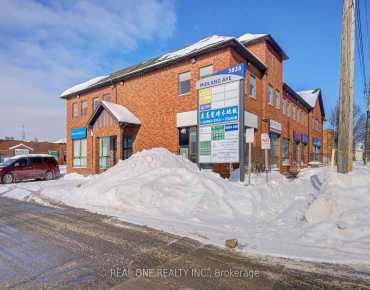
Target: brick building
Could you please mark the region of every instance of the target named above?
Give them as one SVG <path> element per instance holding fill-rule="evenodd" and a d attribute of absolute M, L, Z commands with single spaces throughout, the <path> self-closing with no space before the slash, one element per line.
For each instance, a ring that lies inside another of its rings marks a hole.
<path fill-rule="evenodd" d="M 36 154 L 48 154 L 55 157 L 60 165 L 64 165 L 66 162 L 66 143 L 63 141 L 59 141 L 55 143 L 47 142 L 26 141 L 18 140 L 14 140 L 0 139 L 0 164 L 6 159 L 17 155 Z"/>
<path fill-rule="evenodd" d="M 196 83 L 199 79 L 236 64 L 245 63 L 248 68 L 245 77 L 244 108 L 244 125 L 255 130 L 255 142 L 253 146 L 253 156 L 254 164 L 263 163 L 263 155 L 260 149 L 260 134 L 268 132 L 271 136 L 272 146 L 270 157 L 272 166 L 283 170 L 295 163 L 304 165 L 314 158 L 319 158 L 313 152 L 321 152 L 322 126 L 324 118 L 321 91 L 315 90 L 298 93 L 283 82 L 283 63 L 288 57 L 275 40 L 269 35 L 257 35 L 245 34 L 239 38 L 216 36 L 211 36 L 183 49 L 154 58 L 137 65 L 126 68 L 106 76 L 99 77 L 69 89 L 60 96 L 66 100 L 67 110 L 67 172 L 77 172 L 83 174 L 98 173 L 115 164 L 117 160 L 127 158 L 134 152 L 155 147 L 164 147 L 173 153 L 185 155 L 192 161 L 197 162 L 197 109 L 198 99 Z M 214 169 L 219 171 L 227 166 L 214 164 Z"/>

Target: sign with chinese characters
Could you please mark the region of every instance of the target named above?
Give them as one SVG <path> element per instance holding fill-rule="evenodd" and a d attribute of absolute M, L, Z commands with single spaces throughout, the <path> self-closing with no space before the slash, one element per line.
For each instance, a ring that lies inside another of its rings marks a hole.
<path fill-rule="evenodd" d="M 266 133 L 262 133 L 261 136 L 261 149 L 265 150 L 266 149 L 271 149 L 270 138 L 268 134 Z"/>
<path fill-rule="evenodd" d="M 237 65 L 224 69 L 197 82 L 198 95 L 199 145 L 199 163 L 230 163 L 239 162 L 240 134 L 240 110 L 241 88 L 241 82 L 244 78 L 246 68 L 245 64 L 237 64 Z"/>

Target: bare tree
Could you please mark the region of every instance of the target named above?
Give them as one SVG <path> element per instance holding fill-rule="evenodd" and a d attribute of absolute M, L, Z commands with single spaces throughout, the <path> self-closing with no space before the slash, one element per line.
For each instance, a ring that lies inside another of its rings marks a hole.
<path fill-rule="evenodd" d="M 358 104 L 354 104 L 353 109 L 353 145 L 364 142 L 365 135 L 366 121 L 366 114 L 361 108 Z M 328 120 L 331 129 L 334 130 L 334 140 L 335 146 L 337 149 L 338 139 L 339 114 L 339 105 L 337 104 L 332 110 L 330 113 Z"/>

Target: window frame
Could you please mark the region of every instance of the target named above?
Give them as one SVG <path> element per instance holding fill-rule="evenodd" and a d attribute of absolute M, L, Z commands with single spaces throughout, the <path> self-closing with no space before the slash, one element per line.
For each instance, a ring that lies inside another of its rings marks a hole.
<path fill-rule="evenodd" d="M 271 84 L 268 85 L 267 100 L 269 105 L 273 106 L 273 88 Z"/>
<path fill-rule="evenodd" d="M 178 96 L 185 96 L 190 94 L 191 90 L 191 71 L 189 70 L 190 71 L 186 71 L 178 74 Z M 181 93 L 182 83 L 183 82 L 189 82 L 189 90 L 187 92 Z M 179 76 L 184 75 L 186 74 L 189 74 L 189 79 L 187 79 L 183 81 L 180 80 L 181 77 Z"/>
<path fill-rule="evenodd" d="M 79 110 L 78 108 L 78 104 L 79 103 L 75 102 L 73 103 L 72 104 L 72 118 L 78 118 L 78 117 L 79 113 L 78 115 Z"/>
<path fill-rule="evenodd" d="M 249 79 L 249 96 L 254 99 L 256 99 L 256 77 L 252 74 L 250 74 Z M 251 89 L 253 88 L 253 92 L 251 94 Z M 253 84 L 253 85 L 252 87 L 252 82 Z M 253 82 L 252 81 L 253 79 Z"/>
<path fill-rule="evenodd" d="M 210 65 L 206 65 L 199 68 L 199 79 L 202 79 L 208 77 L 208 76 L 213 74 L 214 70 L 213 68 L 213 64 L 208 64 Z M 204 69 L 208 68 L 210 67 L 212 68 L 212 72 L 203 76 L 201 74 L 202 69 Z"/>
<path fill-rule="evenodd" d="M 99 105 L 99 103 L 100 101 L 98 96 L 94 97 L 93 98 L 92 103 L 93 111 L 95 111 Z M 97 105 L 95 104 L 96 102 L 97 104 Z"/>
<path fill-rule="evenodd" d="M 78 139 L 72 140 L 72 167 L 75 168 L 87 168 L 87 139 L 85 138 L 81 139 Z M 75 155 L 75 142 L 79 142 L 79 155 Z M 85 152 L 86 155 L 83 155 L 83 149 L 82 151 L 83 146 L 83 142 L 84 140 Z M 80 161 L 78 166 L 77 164 L 76 166 L 75 160 L 77 159 Z M 82 161 L 84 161 L 84 165 L 83 163 Z"/>
<path fill-rule="evenodd" d="M 82 102 L 81 100 L 80 111 L 80 115 L 83 117 L 88 115 L 88 104 L 87 100 L 83 100 Z M 84 107 L 85 105 L 85 109 Z"/>
<path fill-rule="evenodd" d="M 104 94 L 103 97 L 103 101 L 110 102 L 111 95 L 109 92 L 108 94 Z"/>
<path fill-rule="evenodd" d="M 275 107 L 276 109 L 280 109 L 280 91 L 277 89 L 275 89 Z M 278 102 L 276 102 L 277 100 L 278 97 Z"/>

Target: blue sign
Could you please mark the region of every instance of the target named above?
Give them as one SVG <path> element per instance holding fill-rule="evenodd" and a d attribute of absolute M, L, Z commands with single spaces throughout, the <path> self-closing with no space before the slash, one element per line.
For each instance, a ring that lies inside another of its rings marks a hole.
<path fill-rule="evenodd" d="M 238 129 L 238 124 L 236 123 L 234 124 L 226 124 L 225 127 L 225 132 L 232 131 L 237 131 Z"/>
<path fill-rule="evenodd" d="M 244 77 L 246 72 L 246 65 L 243 63 L 239 64 L 238 64 L 231 67 L 226 68 L 211 75 L 211 76 L 225 74 L 237 75 L 238 76 Z"/>
<path fill-rule="evenodd" d="M 230 107 L 226 107 L 204 111 L 200 112 L 200 125 L 207 125 L 211 124 L 222 123 L 233 122 L 238 121 L 239 114 L 239 110 L 238 106 L 232 106 Z"/>
<path fill-rule="evenodd" d="M 246 64 L 242 63 L 224 69 L 208 76 L 204 79 L 198 81 L 197 84 L 197 89 L 201 89 L 213 86 L 219 85 L 238 80 L 243 79 L 245 75 L 246 71 Z"/>
<path fill-rule="evenodd" d="M 313 145 L 319 147 L 321 146 L 321 140 L 318 138 L 314 137 L 313 140 Z"/>
<path fill-rule="evenodd" d="M 301 134 L 301 142 L 306 145 L 308 142 L 308 136 L 305 134 Z"/>
<path fill-rule="evenodd" d="M 75 129 L 71 129 L 70 135 L 70 139 L 73 140 L 82 139 L 86 138 L 87 134 L 87 129 L 85 128 L 73 128 Z"/>

